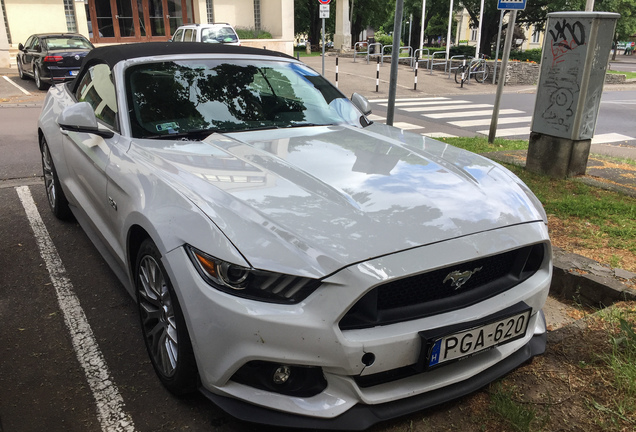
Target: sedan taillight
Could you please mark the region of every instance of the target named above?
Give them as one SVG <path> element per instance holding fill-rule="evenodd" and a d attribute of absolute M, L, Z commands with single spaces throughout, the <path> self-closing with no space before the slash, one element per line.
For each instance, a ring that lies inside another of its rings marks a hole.
<path fill-rule="evenodd" d="M 62 61 L 64 57 L 60 56 L 45 56 L 43 60 L 45 62 L 55 62 Z"/>

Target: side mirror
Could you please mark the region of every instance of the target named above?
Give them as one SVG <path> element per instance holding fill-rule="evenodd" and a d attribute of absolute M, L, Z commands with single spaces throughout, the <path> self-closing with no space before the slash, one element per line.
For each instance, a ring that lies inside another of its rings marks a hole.
<path fill-rule="evenodd" d="M 81 102 L 65 108 L 59 116 L 57 122 L 61 129 L 65 131 L 71 131 L 94 134 L 106 138 L 110 138 L 114 136 L 114 133 L 109 130 L 99 129 L 97 119 L 91 105 L 87 102 Z"/>
<path fill-rule="evenodd" d="M 18 50 L 20 51 L 24 51 L 24 45 L 21 43 L 19 43 L 18 46 Z"/>
<path fill-rule="evenodd" d="M 352 97 L 351 98 L 352 103 L 366 116 L 372 113 L 371 107 L 369 102 L 365 97 L 358 93 L 353 93 Z"/>

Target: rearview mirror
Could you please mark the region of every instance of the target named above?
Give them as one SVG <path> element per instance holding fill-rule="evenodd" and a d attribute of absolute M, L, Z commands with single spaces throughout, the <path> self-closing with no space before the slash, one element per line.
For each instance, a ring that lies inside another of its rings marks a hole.
<path fill-rule="evenodd" d="M 106 138 L 110 138 L 114 136 L 114 133 L 109 130 L 103 129 L 99 129 L 97 119 L 91 105 L 87 102 L 80 102 L 64 109 L 57 119 L 57 122 L 61 129 L 65 131 L 71 131 L 94 134 Z"/>
<path fill-rule="evenodd" d="M 365 97 L 358 93 L 353 93 L 352 97 L 351 98 L 352 103 L 366 116 L 372 113 L 371 107 L 369 102 Z"/>

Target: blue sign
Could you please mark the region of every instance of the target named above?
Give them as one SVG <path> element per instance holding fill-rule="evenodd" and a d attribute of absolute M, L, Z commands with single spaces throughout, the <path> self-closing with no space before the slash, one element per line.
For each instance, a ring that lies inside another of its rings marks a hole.
<path fill-rule="evenodd" d="M 498 9 L 501 10 L 525 10 L 526 6 L 526 0 L 498 0 Z"/>

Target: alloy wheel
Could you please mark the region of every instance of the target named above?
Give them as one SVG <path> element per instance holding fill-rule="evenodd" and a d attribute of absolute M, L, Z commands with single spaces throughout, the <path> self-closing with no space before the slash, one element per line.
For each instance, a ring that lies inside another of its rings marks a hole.
<path fill-rule="evenodd" d="M 176 371 L 178 360 L 178 348 L 177 325 L 170 292 L 161 268 L 152 256 L 146 255 L 141 259 L 137 276 L 139 280 L 138 290 L 143 332 L 151 355 L 156 366 L 165 377 L 171 377 Z"/>
<path fill-rule="evenodd" d="M 53 172 L 53 165 L 50 153 L 48 146 L 45 142 L 41 150 L 42 157 L 42 163 L 44 179 L 45 188 L 48 200 L 52 209 L 56 206 L 56 200 L 57 192 L 55 180 Z"/>

